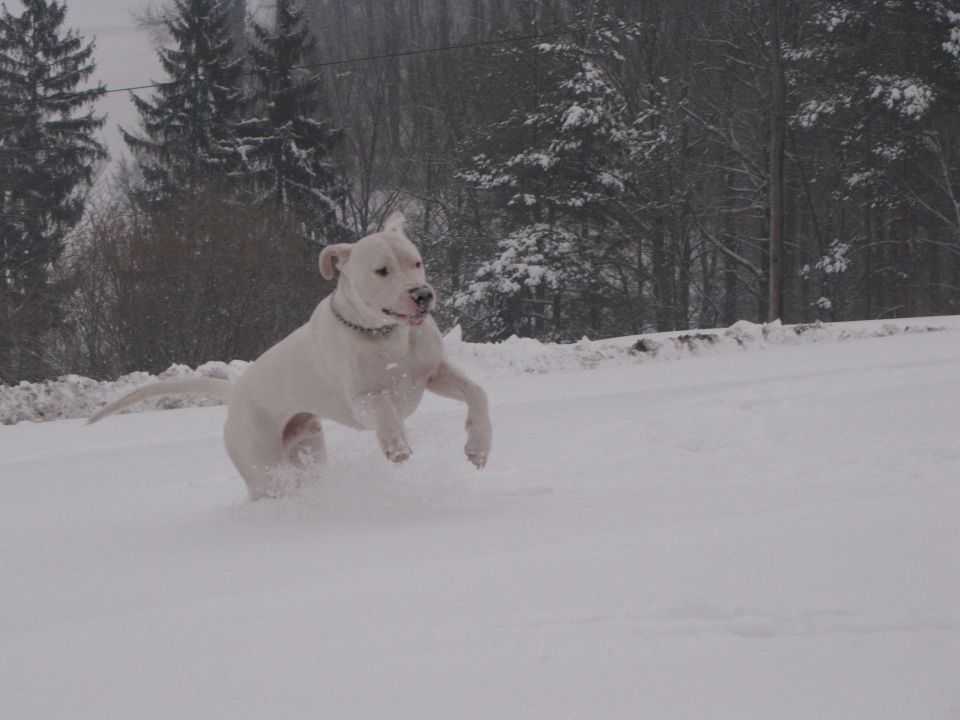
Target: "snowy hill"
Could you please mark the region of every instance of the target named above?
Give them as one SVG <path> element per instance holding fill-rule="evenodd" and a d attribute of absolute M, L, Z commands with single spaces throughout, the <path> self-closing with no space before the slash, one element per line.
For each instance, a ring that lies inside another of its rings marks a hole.
<path fill-rule="evenodd" d="M 550 347 L 520 340 L 499 346 L 470 346 L 448 337 L 448 348 L 486 385 L 493 404 L 495 440 L 489 467 L 477 473 L 462 456 L 462 408 L 432 396 L 408 423 L 415 455 L 399 468 L 381 459 L 373 437 L 328 424 L 331 466 L 315 488 L 284 500 L 250 503 L 221 446 L 222 406 L 122 415 L 90 428 L 75 420 L 0 426 L 0 718 L 439 718 L 736 718 L 958 718 L 960 705 L 960 317 L 804 329 L 738 325 L 710 340 L 664 336 Z"/>

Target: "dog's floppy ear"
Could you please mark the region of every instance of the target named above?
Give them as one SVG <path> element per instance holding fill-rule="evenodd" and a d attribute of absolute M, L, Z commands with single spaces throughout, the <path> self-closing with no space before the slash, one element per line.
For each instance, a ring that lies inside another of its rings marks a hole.
<path fill-rule="evenodd" d="M 392 232 L 400 234 L 404 234 L 404 227 L 405 219 L 404 214 L 398 210 L 393 212 L 389 215 L 384 223 L 383 230 L 385 232 Z"/>
<path fill-rule="evenodd" d="M 340 243 L 325 247 L 320 254 L 319 259 L 320 272 L 323 277 L 328 280 L 334 278 L 334 266 L 333 261 L 335 257 L 341 266 L 346 263 L 352 250 L 353 245 L 349 243 Z"/>

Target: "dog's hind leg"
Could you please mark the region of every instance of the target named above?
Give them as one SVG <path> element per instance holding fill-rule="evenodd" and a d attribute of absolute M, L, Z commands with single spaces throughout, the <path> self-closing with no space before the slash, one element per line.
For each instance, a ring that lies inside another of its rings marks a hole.
<path fill-rule="evenodd" d="M 228 455 L 246 483 L 250 500 L 256 500 L 266 497 L 277 497 L 283 493 L 283 484 L 276 474 L 283 466 L 286 460 L 282 439 L 279 433 L 254 427 L 248 428 L 228 415 L 224 430 L 224 440 Z"/>
<path fill-rule="evenodd" d="M 324 435 L 320 421 L 315 415 L 304 412 L 297 414 L 290 418 L 284 427 L 282 439 L 284 449 L 288 462 L 297 468 L 304 468 L 316 463 L 326 462 L 326 449 Z"/>

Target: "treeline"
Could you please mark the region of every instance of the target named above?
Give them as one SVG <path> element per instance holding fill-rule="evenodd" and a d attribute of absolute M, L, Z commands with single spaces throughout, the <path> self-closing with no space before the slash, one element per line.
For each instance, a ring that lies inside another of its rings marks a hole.
<path fill-rule="evenodd" d="M 124 131 L 135 161 L 120 174 L 112 202 L 60 220 L 43 251 L 28 257 L 9 248 L 32 248 L 39 235 L 10 220 L 37 215 L 8 191 L 3 198 L 0 374 L 6 382 L 72 370 L 96 375 L 255 355 L 299 322 L 324 290 L 314 268 L 319 246 L 373 230 L 390 210 L 403 207 L 444 299 L 442 323 L 460 322 L 471 339 L 496 340 L 514 333 L 556 340 L 733 324 L 737 319 L 800 321 L 891 317 L 960 312 L 960 3 L 937 0 L 464 0 L 279 0 L 270 17 L 249 18 L 239 0 L 176 0 L 163 19 L 170 41 L 160 55 L 168 83 L 135 100 L 143 122 Z M 82 208 L 84 182 L 103 152 L 88 138 L 99 120 L 90 111 L 99 89 L 82 95 L 62 84 L 56 89 L 72 106 L 36 109 L 28 116 L 47 123 L 86 118 L 83 169 L 65 196 Z M 14 140 L 26 136 L 23 119 L 0 119 L 3 183 L 21 189 L 24 163 L 9 160 Z M 5 20 L 0 57 L 0 92 L 11 93 L 14 63 L 8 62 L 12 22 Z M 26 194 L 51 205 L 54 195 Z"/>
<path fill-rule="evenodd" d="M 836 320 L 957 312 L 960 295 L 960 123 L 960 7 L 959 3 L 870 0 L 844 2 L 717 0 L 656 0 L 609 2 L 476 0 L 470 3 L 406 0 L 358 3 L 330 0 L 315 5 L 312 15 L 327 58 L 390 53 L 398 49 L 522 39 L 447 53 L 337 67 L 331 82 L 332 109 L 354 144 L 345 166 L 364 169 L 352 179 L 371 191 L 353 194 L 355 217 L 364 221 L 395 199 L 420 209 L 419 235 L 434 250 L 433 268 L 452 303 L 448 310 L 474 338 L 497 338 L 514 333 L 561 340 L 651 330 L 714 326 L 769 318 L 770 151 L 777 83 L 784 94 L 782 316 L 785 321 Z M 778 48 L 771 40 L 770 17 L 779 9 Z"/>

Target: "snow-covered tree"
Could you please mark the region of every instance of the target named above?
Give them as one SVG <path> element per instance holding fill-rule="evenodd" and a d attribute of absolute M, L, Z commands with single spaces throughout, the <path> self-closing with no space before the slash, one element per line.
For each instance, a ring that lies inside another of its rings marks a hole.
<path fill-rule="evenodd" d="M 91 104 L 103 94 L 104 88 L 77 89 L 94 72 L 93 43 L 85 43 L 75 31 L 62 28 L 67 10 L 63 4 L 41 0 L 24 0 L 22 13 L 15 15 L 4 6 L 0 26 L 0 235 L 0 378 L 37 373 L 39 368 L 38 339 L 54 319 L 55 309 L 46 306 L 49 269 L 62 252 L 66 234 L 82 217 L 85 195 L 97 164 L 106 157 L 105 149 L 93 136 L 104 120 L 95 114 Z M 19 363 L 13 355 L 23 358 Z"/>
<path fill-rule="evenodd" d="M 822 245 L 809 277 L 819 280 L 833 311 L 843 311 L 842 297 L 849 286 L 864 282 L 871 288 L 863 297 L 863 313 L 867 316 L 897 311 L 909 296 L 908 285 L 920 272 L 913 227 L 917 213 L 931 216 L 934 242 L 927 247 L 933 286 L 940 285 L 938 256 L 944 251 L 956 254 L 960 241 L 960 183 L 954 150 L 960 141 L 956 118 L 960 88 L 960 13 L 939 0 L 834 0 L 816 13 L 803 40 L 788 53 L 793 69 L 791 76 L 799 101 L 791 120 L 804 142 L 826 141 L 830 148 L 817 172 L 821 182 L 836 177 L 835 201 L 851 205 L 850 215 L 858 219 Z M 831 272 L 829 259 L 836 247 L 848 248 L 850 272 Z M 940 235 L 952 236 L 952 242 L 942 242 Z"/>
<path fill-rule="evenodd" d="M 482 131 L 467 148 L 473 155 L 460 176 L 503 213 L 494 230 L 502 233 L 495 256 L 478 268 L 475 278 L 454 299 L 455 306 L 483 317 L 481 333 L 493 337 L 518 334 L 558 338 L 577 337 L 603 321 L 606 274 L 611 257 L 622 248 L 622 237 L 616 225 L 617 210 L 625 190 L 625 170 L 635 136 L 623 96 L 611 72 L 622 59 L 618 47 L 628 29 L 602 13 L 578 18 L 582 32 L 525 47 L 498 48 L 493 73 L 502 73 L 506 67 L 520 68 L 510 92 L 505 117 Z"/>
<path fill-rule="evenodd" d="M 895 190 L 895 176 L 902 160 L 916 153 L 923 141 L 917 129 L 937 98 L 937 87 L 951 72 L 944 72 L 953 59 L 940 45 L 950 37 L 950 25 L 942 2 L 935 0 L 861 0 L 832 2 L 814 16 L 810 32 L 790 56 L 794 63 L 793 83 L 802 82 L 799 104 L 791 121 L 800 130 L 824 129 L 833 133 L 845 164 L 845 181 L 851 197 L 868 197 L 872 202 L 898 201 L 888 195 Z"/>
<path fill-rule="evenodd" d="M 161 202 L 172 193 L 213 182 L 224 184 L 231 174 L 240 171 L 243 161 L 237 127 L 246 103 L 240 84 L 242 69 L 241 59 L 234 57 L 231 33 L 231 4 L 220 0 L 174 0 L 174 15 L 164 23 L 176 46 L 159 50 L 159 60 L 169 79 L 158 84 L 151 100 L 131 95 L 141 118 L 142 132 L 122 131 L 126 142 L 138 158 L 144 186 L 141 190 L 141 199 L 149 203 Z"/>
<path fill-rule="evenodd" d="M 307 239 L 322 244 L 334 240 L 344 232 L 337 219 L 337 203 L 343 192 L 339 171 L 331 157 L 334 146 L 340 140 L 340 131 L 327 122 L 316 119 L 316 113 L 324 111 L 323 90 L 320 77 L 302 69 L 315 45 L 302 11 L 293 0 L 277 0 L 273 32 L 258 24 L 253 25 L 255 42 L 250 49 L 252 68 L 259 88 L 254 98 L 256 111 L 263 115 L 244 124 L 245 150 L 249 174 L 256 196 L 281 209 L 293 212 L 305 225 Z"/>
<path fill-rule="evenodd" d="M 61 252 L 65 232 L 79 220 L 83 207 L 83 190 L 90 184 L 96 163 L 106 157 L 105 149 L 92 135 L 103 123 L 103 118 L 94 114 L 91 104 L 103 94 L 102 86 L 80 91 L 76 88 L 94 72 L 93 43 L 85 44 L 73 30 L 62 30 L 66 6 L 44 0 L 25 0 L 23 13 L 15 17 L 5 7 L 0 22 L 0 93 L 4 106 L 0 130 L 3 234 L 0 238 L 1 263 L 7 278 L 16 276 L 19 269 L 50 262 Z"/>

